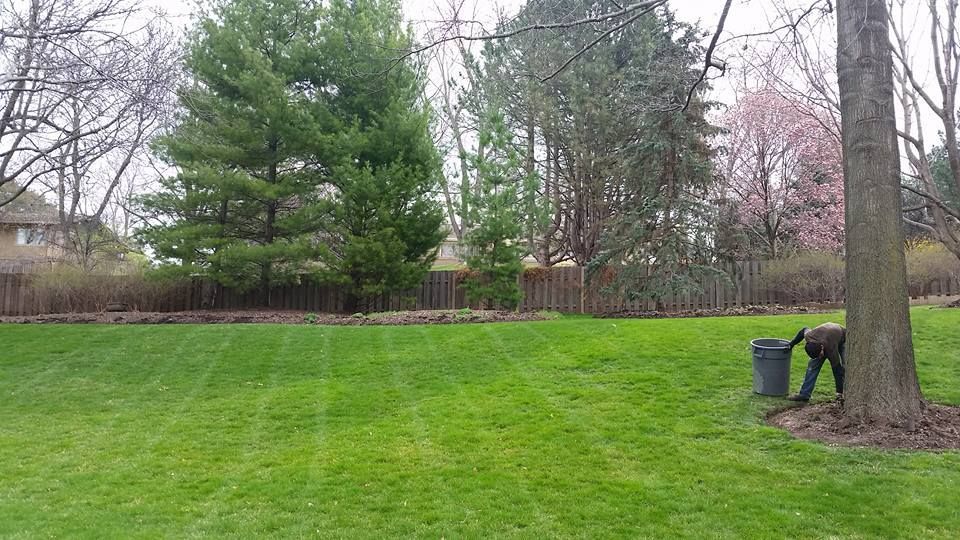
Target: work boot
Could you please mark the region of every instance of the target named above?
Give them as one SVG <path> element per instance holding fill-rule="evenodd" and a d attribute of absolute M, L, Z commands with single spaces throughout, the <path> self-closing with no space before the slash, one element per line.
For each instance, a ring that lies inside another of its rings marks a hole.
<path fill-rule="evenodd" d="M 799 394 L 795 394 L 787 397 L 786 399 L 790 401 L 800 402 L 804 402 L 804 403 L 808 402 L 810 398 Z"/>

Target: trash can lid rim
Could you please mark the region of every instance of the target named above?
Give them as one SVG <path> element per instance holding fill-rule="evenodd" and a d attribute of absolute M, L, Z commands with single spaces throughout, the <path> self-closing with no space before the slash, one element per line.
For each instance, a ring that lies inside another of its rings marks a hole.
<path fill-rule="evenodd" d="M 778 338 L 756 338 L 751 341 L 752 346 L 759 349 L 776 350 L 789 349 L 789 341 Z M 769 342 L 776 342 L 776 346 Z M 759 342 L 767 342 L 763 344 L 757 342 Z"/>

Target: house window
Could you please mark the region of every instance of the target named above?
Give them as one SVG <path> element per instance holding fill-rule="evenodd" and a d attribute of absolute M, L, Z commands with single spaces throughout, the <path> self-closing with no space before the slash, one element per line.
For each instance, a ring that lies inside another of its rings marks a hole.
<path fill-rule="evenodd" d="M 41 229 L 21 228 L 17 228 L 16 245 L 27 246 L 46 246 L 45 231 Z"/>

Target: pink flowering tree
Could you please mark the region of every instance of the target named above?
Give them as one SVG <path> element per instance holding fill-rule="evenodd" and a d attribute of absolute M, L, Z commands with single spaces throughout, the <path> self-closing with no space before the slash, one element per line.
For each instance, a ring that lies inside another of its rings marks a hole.
<path fill-rule="evenodd" d="M 840 252 L 843 244 L 843 176 L 839 138 L 826 127 L 833 124 L 821 120 L 772 90 L 759 90 L 742 94 L 736 104 L 728 110 L 720 121 L 725 130 L 718 166 L 724 180 L 723 197 L 734 208 L 735 224 L 745 239 L 740 248 L 740 256 L 778 258 L 798 249 Z"/>

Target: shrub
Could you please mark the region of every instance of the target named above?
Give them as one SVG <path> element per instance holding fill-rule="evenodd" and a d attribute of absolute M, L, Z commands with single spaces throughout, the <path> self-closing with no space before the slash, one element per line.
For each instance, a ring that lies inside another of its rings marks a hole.
<path fill-rule="evenodd" d="M 551 270 L 549 267 L 537 266 L 533 267 L 525 267 L 522 273 L 523 278 L 528 282 L 537 283 L 545 281 L 549 275 Z"/>
<path fill-rule="evenodd" d="M 456 311 L 454 315 L 454 319 L 458 321 L 463 321 L 472 319 L 476 316 L 474 312 L 470 307 L 465 307 Z"/>
<path fill-rule="evenodd" d="M 317 314 L 313 313 L 308 313 L 304 315 L 304 322 L 307 324 L 314 324 L 317 322 L 318 318 Z"/>
<path fill-rule="evenodd" d="M 942 279 L 949 279 L 960 285 L 960 260 L 941 244 L 927 241 L 910 246 L 906 253 L 908 281 L 912 294 L 925 295 L 929 290 L 932 282 Z"/>
<path fill-rule="evenodd" d="M 470 279 L 476 279 L 479 275 L 477 272 L 473 271 L 468 268 L 460 268 L 455 272 L 454 276 L 455 282 L 459 284 L 464 282 Z"/>
<path fill-rule="evenodd" d="M 788 258 L 769 262 L 762 276 L 762 285 L 768 289 L 784 295 L 793 303 L 812 302 L 838 302 L 844 297 L 845 267 L 842 257 L 828 252 L 801 252 Z"/>
<path fill-rule="evenodd" d="M 102 312 L 111 303 L 125 304 L 133 311 L 181 309 L 189 307 L 174 301 L 189 298 L 188 291 L 191 286 L 190 280 L 150 279 L 143 274 L 125 275 L 108 275 L 87 273 L 78 267 L 64 264 L 56 266 L 47 271 L 35 275 L 32 284 L 34 291 L 39 297 L 41 311 L 48 313 L 67 312 Z"/>

